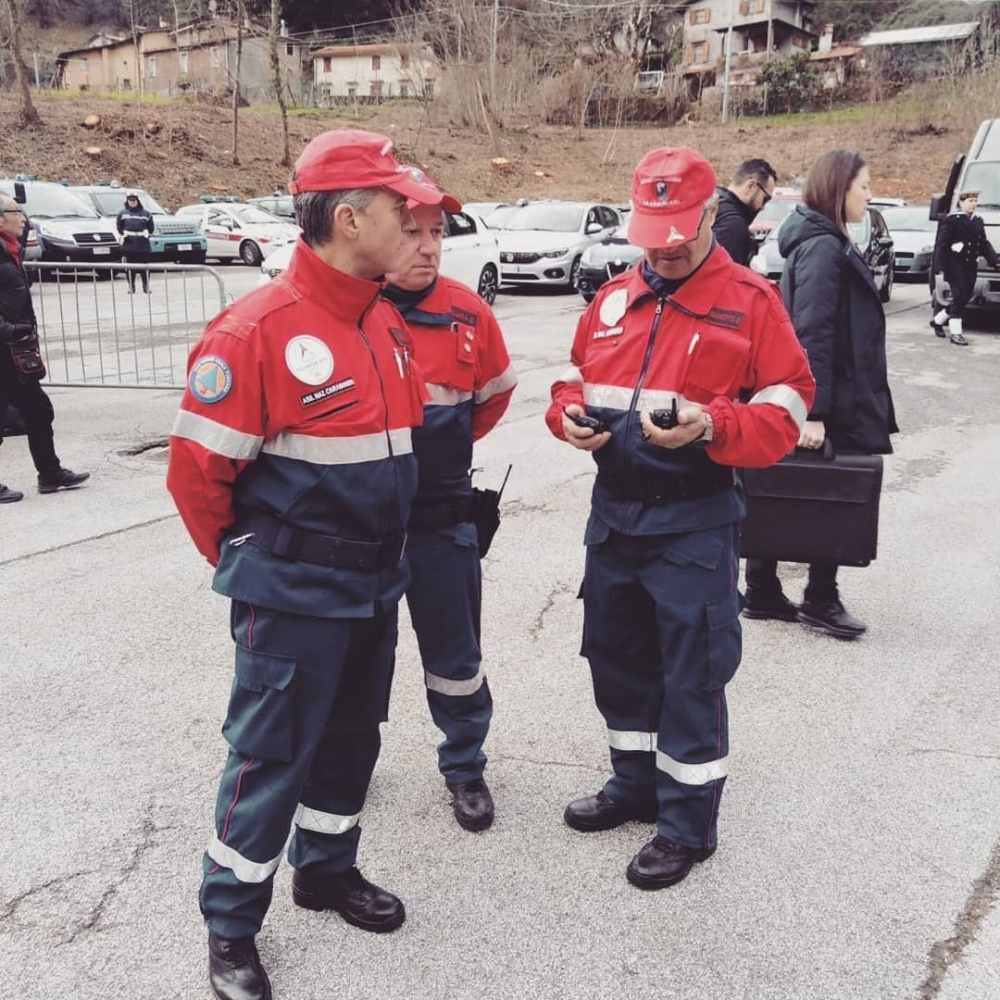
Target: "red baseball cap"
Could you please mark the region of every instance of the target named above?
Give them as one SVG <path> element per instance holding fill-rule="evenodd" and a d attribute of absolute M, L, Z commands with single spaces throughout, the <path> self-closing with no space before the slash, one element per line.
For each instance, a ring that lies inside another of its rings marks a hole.
<path fill-rule="evenodd" d="M 462 208 L 462 204 L 458 199 L 451 195 L 441 191 L 433 180 L 425 174 L 423 174 L 424 182 L 440 194 L 440 206 L 443 211 L 452 212 L 459 212 Z M 407 208 L 412 211 L 420 202 L 410 197 L 407 202 Z"/>
<path fill-rule="evenodd" d="M 697 235 L 704 215 L 705 205 L 715 192 L 717 181 L 712 165 L 700 154 L 688 147 L 656 149 L 646 154 L 639 163 L 634 173 L 631 192 L 632 208 L 628 224 L 628 241 L 633 245 L 645 248 L 668 248 L 673 245 L 688 242 Z"/>
<path fill-rule="evenodd" d="M 392 140 L 383 135 L 366 131 L 343 128 L 322 133 L 308 143 L 296 161 L 293 179 L 287 187 L 292 195 L 310 191 L 346 190 L 364 188 L 385 187 L 417 203 L 434 205 L 441 203 L 442 194 L 420 169 L 399 164 L 392 154 Z"/>

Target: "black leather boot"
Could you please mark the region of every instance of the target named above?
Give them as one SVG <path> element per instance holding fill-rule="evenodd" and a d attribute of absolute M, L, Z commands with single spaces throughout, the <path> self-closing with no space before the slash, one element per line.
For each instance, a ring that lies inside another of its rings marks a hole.
<path fill-rule="evenodd" d="M 630 883 L 642 889 L 653 890 L 664 888 L 678 883 L 686 877 L 694 865 L 707 859 L 715 852 L 715 848 L 700 849 L 690 848 L 678 844 L 664 837 L 657 835 L 643 847 L 631 861 L 626 872 L 626 877 Z"/>
<path fill-rule="evenodd" d="M 564 812 L 564 821 L 570 827 L 582 832 L 593 832 L 613 829 L 629 821 L 656 822 L 657 810 L 655 805 L 644 808 L 612 800 L 601 790 L 596 795 L 575 800 L 569 803 Z"/>
<path fill-rule="evenodd" d="M 780 590 L 772 594 L 761 594 L 748 586 L 745 594 L 746 604 L 742 611 L 744 618 L 765 620 L 771 619 L 789 622 L 793 622 L 797 620 L 798 607 Z"/>
<path fill-rule="evenodd" d="M 209 975 L 212 991 L 219 1000 L 271 1000 L 272 994 L 270 982 L 260 960 L 253 936 L 233 939 L 223 938 L 209 931 Z"/>
<path fill-rule="evenodd" d="M 808 626 L 824 631 L 833 636 L 843 639 L 853 639 L 863 634 L 867 629 L 866 624 L 848 613 L 838 598 L 824 603 L 813 603 L 807 600 L 799 607 L 798 620 Z"/>
<path fill-rule="evenodd" d="M 344 872 L 333 874 L 313 875 L 296 870 L 293 877 L 293 901 L 299 906 L 316 911 L 333 910 L 340 914 L 347 922 L 362 929 L 376 933 L 390 932 L 401 926 L 405 919 L 405 909 L 401 900 L 391 893 L 367 881 L 355 866 Z"/>
<path fill-rule="evenodd" d="M 490 791 L 485 781 L 481 778 L 465 782 L 454 782 L 446 781 L 446 786 L 452 795 L 452 807 L 457 822 L 464 829 L 474 833 L 488 829 L 493 823 L 495 811 L 494 804 Z"/>

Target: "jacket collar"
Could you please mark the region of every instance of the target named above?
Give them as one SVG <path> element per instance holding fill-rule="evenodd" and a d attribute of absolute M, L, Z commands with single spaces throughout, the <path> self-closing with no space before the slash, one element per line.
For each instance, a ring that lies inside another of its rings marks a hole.
<path fill-rule="evenodd" d="M 708 255 L 696 271 L 668 300 L 683 311 L 700 317 L 707 316 L 725 288 L 736 266 L 728 255 L 714 240 Z M 635 304 L 655 295 L 643 276 L 641 265 L 629 269 L 627 286 L 628 294 L 626 309 L 631 309 Z"/>
<path fill-rule="evenodd" d="M 717 190 L 719 194 L 720 203 L 725 203 L 737 211 L 748 225 L 753 222 L 758 213 L 749 205 L 745 203 L 735 194 L 727 188 L 719 187 Z"/>
<path fill-rule="evenodd" d="M 282 282 L 298 296 L 314 301 L 338 319 L 355 325 L 377 297 L 381 287 L 379 282 L 356 277 L 334 268 L 318 257 L 312 249 L 300 238 L 296 244 L 288 268 L 277 280 Z"/>

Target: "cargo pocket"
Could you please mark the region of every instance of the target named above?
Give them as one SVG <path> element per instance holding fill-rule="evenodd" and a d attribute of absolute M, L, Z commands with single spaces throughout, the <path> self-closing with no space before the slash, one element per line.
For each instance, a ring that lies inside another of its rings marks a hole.
<path fill-rule="evenodd" d="M 293 682 L 296 665 L 295 658 L 255 651 L 237 644 L 236 649 L 235 676 L 227 716 L 222 732 L 233 749 L 246 755 L 268 760 L 288 762 L 292 759 L 295 692 Z"/>
<path fill-rule="evenodd" d="M 742 634 L 739 616 L 739 601 L 735 593 L 717 601 L 705 603 L 707 627 L 707 690 L 712 691 L 721 689 L 732 679 L 741 660 L 742 644 Z"/>

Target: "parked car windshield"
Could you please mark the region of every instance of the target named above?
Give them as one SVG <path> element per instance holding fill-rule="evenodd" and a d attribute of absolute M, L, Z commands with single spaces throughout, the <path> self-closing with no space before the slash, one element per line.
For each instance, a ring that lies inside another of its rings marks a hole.
<path fill-rule="evenodd" d="M 148 192 L 140 190 L 131 191 L 131 189 L 110 189 L 106 191 L 91 191 L 91 196 L 98 207 L 101 214 L 105 216 L 116 216 L 125 206 L 126 197 L 130 192 L 138 195 L 142 207 L 153 214 L 169 214 Z"/>
<path fill-rule="evenodd" d="M 881 211 L 890 231 L 935 231 L 937 223 L 929 218 L 929 208 L 926 204 L 922 206 L 890 207 L 883 207 Z"/>
<path fill-rule="evenodd" d="M 95 219 L 99 217 L 98 213 L 82 201 L 78 196 L 59 186 L 39 188 L 33 185 L 26 185 L 26 201 L 23 207 L 27 215 L 34 219 L 79 218 Z M 13 192 L 12 186 L 9 193 Z"/>
<path fill-rule="evenodd" d="M 233 211 L 234 216 L 243 223 L 256 225 L 263 224 L 286 224 L 285 220 L 283 220 L 269 212 L 261 209 L 255 206 L 246 205 L 244 206 L 234 206 Z"/>
<path fill-rule="evenodd" d="M 505 223 L 512 215 L 520 210 L 518 206 L 504 205 L 494 209 L 485 216 L 483 221 L 488 228 L 497 229 L 501 229 L 505 227 Z"/>
<path fill-rule="evenodd" d="M 584 211 L 583 207 L 572 205 L 536 204 L 521 207 L 503 224 L 502 228 L 511 231 L 544 231 L 574 233 L 580 231 Z"/>
<path fill-rule="evenodd" d="M 1000 171 L 996 162 L 978 162 L 969 165 L 962 184 L 962 190 L 979 192 L 978 209 L 988 209 L 993 210 L 1000 209 Z"/>
<path fill-rule="evenodd" d="M 776 198 L 771 199 L 756 216 L 755 221 L 770 220 L 780 221 L 793 211 L 800 202 L 799 198 L 786 197 Z"/>

